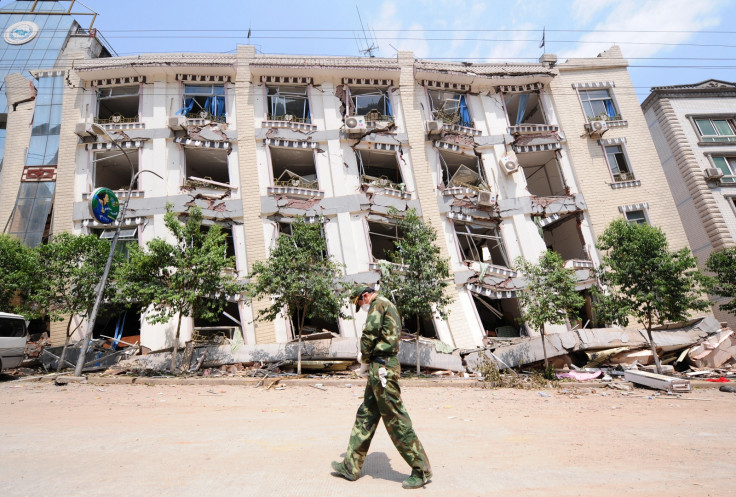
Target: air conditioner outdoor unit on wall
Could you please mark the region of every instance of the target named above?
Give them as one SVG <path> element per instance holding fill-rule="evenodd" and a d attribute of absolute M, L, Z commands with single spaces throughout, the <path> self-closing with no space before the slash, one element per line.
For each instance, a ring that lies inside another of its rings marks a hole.
<path fill-rule="evenodd" d="M 428 121 L 425 123 L 427 134 L 431 136 L 434 135 L 440 135 L 442 131 L 443 127 L 443 123 L 440 121 Z"/>
<path fill-rule="evenodd" d="M 495 205 L 496 201 L 496 197 L 495 193 L 489 191 L 481 190 L 478 194 L 476 202 L 477 206 L 482 206 L 489 207 Z"/>
<path fill-rule="evenodd" d="M 519 169 L 519 164 L 515 154 L 507 154 L 500 159 L 499 163 L 501 167 L 507 174 L 511 174 L 515 172 Z"/>
<path fill-rule="evenodd" d="M 707 168 L 704 172 L 706 180 L 716 180 L 720 179 L 724 175 L 722 171 L 720 169 L 716 168 Z"/>
<path fill-rule="evenodd" d="M 345 123 L 347 133 L 361 133 L 366 131 L 366 121 L 365 116 L 351 116 L 346 118 Z"/>
<path fill-rule="evenodd" d="M 596 120 L 589 123 L 589 130 L 590 134 L 602 134 L 608 130 L 608 123 L 604 120 Z"/>

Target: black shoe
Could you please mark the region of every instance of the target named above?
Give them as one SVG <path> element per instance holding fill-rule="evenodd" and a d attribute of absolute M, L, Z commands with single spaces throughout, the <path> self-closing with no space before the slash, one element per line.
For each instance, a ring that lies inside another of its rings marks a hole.
<path fill-rule="evenodd" d="M 335 473 L 349 481 L 355 481 L 357 478 L 350 473 L 345 466 L 344 462 L 340 462 L 332 461 L 331 465 Z"/>

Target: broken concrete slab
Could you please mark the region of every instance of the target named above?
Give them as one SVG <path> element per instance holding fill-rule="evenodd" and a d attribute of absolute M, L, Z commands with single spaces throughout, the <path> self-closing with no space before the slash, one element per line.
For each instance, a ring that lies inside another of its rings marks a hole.
<path fill-rule="evenodd" d="M 676 378 L 652 373 L 644 371 L 626 370 L 624 374 L 626 380 L 636 384 L 673 393 L 685 393 L 691 391 L 691 385 L 689 380 L 680 378 Z"/>
<path fill-rule="evenodd" d="M 736 360 L 736 336 L 733 330 L 727 329 L 716 333 L 688 351 L 687 358 L 689 364 L 698 368 L 717 368 L 732 360 Z"/>

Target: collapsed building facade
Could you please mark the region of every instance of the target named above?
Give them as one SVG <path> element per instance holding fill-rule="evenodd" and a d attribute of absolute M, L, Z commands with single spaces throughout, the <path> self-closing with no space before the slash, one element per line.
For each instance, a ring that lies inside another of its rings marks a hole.
<path fill-rule="evenodd" d="M 516 294 L 525 281 L 513 268 L 516 257 L 535 261 L 547 248 L 559 252 L 576 275 L 579 291 L 585 294 L 595 282 L 591 271 L 599 262 L 595 238 L 614 217 L 661 226 L 675 248 L 687 243 L 670 195 L 661 188 L 664 176 L 635 166 L 656 156 L 618 47 L 593 58 L 559 62 L 549 53 L 533 64 L 483 64 L 419 60 L 404 50 L 392 58 L 257 55 L 253 46 L 238 46 L 236 54 L 153 54 L 89 59 L 80 55 L 59 74 L 59 142 L 57 155 L 40 166 L 23 160 L 23 153 L 7 154 L 0 191 L 0 213 L 10 226 L 19 226 L 31 217 L 21 193 L 34 185 L 38 192 L 53 185 L 40 239 L 63 230 L 111 238 L 115 226 L 98 224 L 90 213 L 88 198 L 97 187 L 111 188 L 124 200 L 132 172 L 151 171 L 159 176 L 140 174 L 133 188 L 120 242 L 144 244 L 155 237 L 169 237 L 163 219 L 167 203 L 183 216 L 191 205 L 202 207 L 207 223 L 219 223 L 228 234 L 227 254 L 235 256 L 238 276 L 244 279 L 254 261 L 265 259 L 277 236 L 288 233 L 296 217 L 321 224 L 330 255 L 346 266 L 346 279 L 367 284 L 379 284 L 389 250 L 402 235 L 390 211 L 414 209 L 437 230 L 441 254 L 452 262 L 450 319 L 425 318 L 421 333 L 455 347 L 469 348 L 481 345 L 485 336 L 519 336 L 521 314 Z M 241 334 L 246 344 L 283 343 L 294 338 L 289 315 L 272 322 L 253 322 L 264 302 L 247 302 L 235 294 L 218 323 L 184 320 L 181 341 L 216 330 L 232 337 Z M 143 346 L 154 350 L 172 346 L 175 324 L 148 324 L 142 307 L 125 318 Z M 8 133 L 42 114 L 41 98 L 32 98 L 8 111 Z M 309 322 L 310 327 L 358 338 L 365 317 L 359 314 L 352 320 Z M 13 74 L 15 88 L 41 86 L 41 80 Z M 52 323 L 52 342 L 62 342 L 65 332 Z M 579 327 L 593 318 L 587 304 Z M 126 151 L 101 138 L 99 127 Z M 13 141 L 12 147 L 24 147 L 29 137 Z"/>

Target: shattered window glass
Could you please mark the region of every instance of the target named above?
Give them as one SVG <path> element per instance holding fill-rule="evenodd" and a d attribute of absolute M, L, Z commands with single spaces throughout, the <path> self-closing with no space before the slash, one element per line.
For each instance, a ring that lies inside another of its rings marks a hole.
<path fill-rule="evenodd" d="M 389 98 L 386 91 L 381 89 L 372 88 L 368 89 L 351 89 L 351 99 L 353 100 L 354 114 L 359 115 L 366 116 L 367 119 L 377 121 L 393 121 L 392 111 Z"/>
<path fill-rule="evenodd" d="M 311 123 L 311 118 L 308 95 L 306 86 L 300 87 L 277 86 L 275 87 L 268 87 L 268 119 L 304 123 Z"/>
<path fill-rule="evenodd" d="M 212 84 L 208 85 L 184 85 L 184 107 L 176 114 L 182 114 L 189 118 L 200 118 L 218 122 L 226 122 L 225 93 L 225 89 L 223 84 Z"/>
<path fill-rule="evenodd" d="M 464 223 L 455 221 L 454 226 L 463 259 L 467 261 L 471 261 L 509 267 L 509 263 L 504 244 L 503 239 L 497 226 Z"/>
<path fill-rule="evenodd" d="M 133 123 L 139 121 L 139 85 L 127 86 L 104 88 L 97 90 L 98 111 L 95 121 L 101 124 L 110 124 Z"/>

